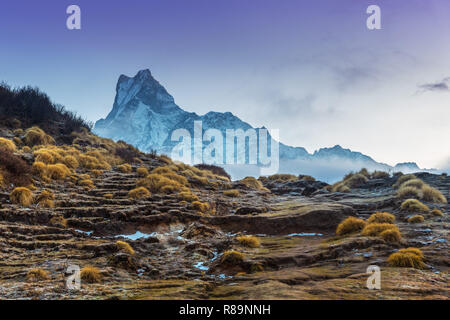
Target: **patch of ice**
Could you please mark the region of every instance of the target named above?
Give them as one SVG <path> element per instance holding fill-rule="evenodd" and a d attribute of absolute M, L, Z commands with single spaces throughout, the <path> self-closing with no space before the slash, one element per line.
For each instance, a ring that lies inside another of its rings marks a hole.
<path fill-rule="evenodd" d="M 122 234 L 120 235 L 115 236 L 116 238 L 121 237 L 123 237 L 133 241 L 142 238 L 147 238 L 151 237 L 155 235 L 155 233 L 146 234 L 139 231 L 136 232 L 136 233 L 129 235 Z"/>
<path fill-rule="evenodd" d="M 204 262 L 199 262 L 195 264 L 194 267 L 200 270 L 205 271 L 209 270 L 209 268 L 205 266 L 204 267 Z"/>
<path fill-rule="evenodd" d="M 323 236 L 323 234 L 319 233 L 293 233 L 286 235 L 290 237 L 299 236 L 301 237 L 306 236 Z"/>

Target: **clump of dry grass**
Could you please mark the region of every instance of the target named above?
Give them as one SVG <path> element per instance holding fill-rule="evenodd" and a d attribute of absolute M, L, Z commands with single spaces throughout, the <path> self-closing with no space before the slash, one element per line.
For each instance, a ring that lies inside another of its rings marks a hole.
<path fill-rule="evenodd" d="M 237 265 L 243 262 L 245 257 L 244 254 L 235 250 L 227 250 L 229 251 L 225 251 L 221 259 L 222 264 Z"/>
<path fill-rule="evenodd" d="M 352 217 L 348 217 L 339 224 L 336 230 L 336 234 L 340 236 L 361 231 L 365 226 L 366 224 L 367 223 L 363 220 L 358 218 Z"/>
<path fill-rule="evenodd" d="M 129 191 L 128 195 L 129 199 L 132 199 L 137 200 L 142 198 L 146 198 L 151 196 L 151 193 L 144 187 L 139 187 Z"/>
<path fill-rule="evenodd" d="M 39 268 L 33 268 L 35 269 L 30 269 L 27 273 L 26 277 L 28 281 L 44 281 L 50 279 L 50 277 L 47 271 L 44 270 Z"/>
<path fill-rule="evenodd" d="M 421 190 L 415 187 L 411 186 L 406 186 L 408 187 L 401 187 L 397 192 L 397 196 L 402 199 L 409 199 L 413 198 L 420 199 L 423 197 L 423 194 Z"/>
<path fill-rule="evenodd" d="M 51 192 L 47 190 L 43 190 L 39 195 L 35 197 L 35 202 L 39 207 L 46 208 L 54 208 L 54 203 L 55 195 Z"/>
<path fill-rule="evenodd" d="M 144 187 L 153 193 L 168 193 L 166 194 L 174 193 L 183 192 L 188 192 L 189 190 L 186 185 L 181 184 L 179 181 L 174 180 L 176 174 L 170 174 L 164 173 L 164 175 L 155 173 L 151 173 L 146 177 L 138 180 L 137 185 L 139 187 Z"/>
<path fill-rule="evenodd" d="M 371 175 L 371 179 L 385 179 L 390 178 L 390 177 L 389 173 L 388 173 L 384 171 L 374 171 Z"/>
<path fill-rule="evenodd" d="M 64 157 L 62 161 L 68 168 L 74 169 L 78 168 L 79 164 L 78 160 L 73 156 L 72 155 L 68 155 Z"/>
<path fill-rule="evenodd" d="M 430 208 L 418 200 L 416 199 L 406 199 L 401 205 L 401 209 L 402 211 L 413 212 L 429 212 Z"/>
<path fill-rule="evenodd" d="M 290 174 L 275 174 L 268 177 L 266 178 L 270 181 L 275 181 L 284 182 L 295 181 L 299 180 L 297 176 Z"/>
<path fill-rule="evenodd" d="M 266 188 L 265 188 L 261 182 L 262 181 L 260 181 L 253 177 L 247 177 L 239 181 L 243 184 L 248 188 L 261 191 L 269 192 L 271 191 Z"/>
<path fill-rule="evenodd" d="M 205 202 L 195 201 L 191 203 L 194 209 L 202 213 L 206 213 L 210 210 L 210 206 L 209 203 Z"/>
<path fill-rule="evenodd" d="M 417 179 L 417 177 L 413 174 L 408 174 L 406 175 L 400 175 L 396 182 L 393 186 L 394 188 L 398 188 L 404 183 L 409 180 Z"/>
<path fill-rule="evenodd" d="M 120 240 L 116 242 L 116 244 L 118 248 L 118 250 L 122 251 L 130 255 L 135 255 L 135 251 L 134 250 L 129 243 L 122 241 L 120 241 Z"/>
<path fill-rule="evenodd" d="M 48 178 L 55 180 L 64 180 L 65 178 L 71 174 L 71 170 L 65 165 L 61 163 L 56 163 L 58 164 L 51 164 L 47 165 L 46 172 Z"/>
<path fill-rule="evenodd" d="M 445 197 L 440 191 L 435 188 L 425 185 L 422 189 L 422 200 L 434 203 L 442 203 L 446 204 L 447 203 L 447 199 Z"/>
<path fill-rule="evenodd" d="M 100 281 L 102 277 L 100 271 L 97 267 L 89 266 L 85 266 L 87 267 L 83 267 L 81 271 L 81 279 L 89 283 L 95 283 L 100 282 Z"/>
<path fill-rule="evenodd" d="M 118 166 L 117 167 L 117 168 L 120 172 L 125 173 L 131 173 L 132 171 L 132 166 L 129 164 L 126 163 Z"/>
<path fill-rule="evenodd" d="M 387 223 L 370 223 L 372 224 L 367 224 L 364 228 L 361 233 L 364 236 L 380 236 L 381 233 L 387 230 L 394 230 L 399 232 L 399 230 L 397 226 L 393 224 Z"/>
<path fill-rule="evenodd" d="M 16 152 L 17 147 L 16 146 L 16 145 L 12 140 L 1 137 L 0 138 L 0 148 L 3 148 L 10 151 L 11 152 Z"/>
<path fill-rule="evenodd" d="M 331 186 L 330 185 L 329 191 L 334 193 L 336 192 L 343 193 L 347 193 L 351 192 L 351 189 L 343 182 L 339 182 L 341 183 L 337 183 Z"/>
<path fill-rule="evenodd" d="M 345 185 L 349 187 L 349 188 L 353 188 L 358 187 L 368 182 L 368 173 L 367 175 L 360 172 L 352 175 L 345 179 Z"/>
<path fill-rule="evenodd" d="M 76 183 L 80 186 L 87 190 L 90 190 L 95 188 L 95 186 L 92 180 L 90 179 L 81 179 Z"/>
<path fill-rule="evenodd" d="M 23 146 L 21 150 L 21 153 L 25 153 L 28 154 L 32 152 L 30 151 L 32 151 L 30 147 L 26 146 Z"/>
<path fill-rule="evenodd" d="M 432 215 L 434 216 L 443 217 L 444 215 L 443 211 L 439 209 L 433 209 L 431 212 Z"/>
<path fill-rule="evenodd" d="M 33 173 L 41 177 L 41 178 L 45 178 L 47 175 L 47 171 L 46 173 L 47 168 L 46 164 L 42 162 L 34 162 L 32 166 L 32 169 Z"/>
<path fill-rule="evenodd" d="M 387 260 L 390 265 L 394 267 L 409 267 L 419 269 L 424 269 L 425 265 L 423 261 L 424 256 L 421 250 L 417 248 L 408 248 L 406 249 L 402 249 L 397 252 L 390 255 Z"/>
<path fill-rule="evenodd" d="M 189 191 L 184 191 L 177 194 L 177 197 L 182 200 L 190 202 L 199 201 L 199 197 L 198 196 L 194 194 Z"/>
<path fill-rule="evenodd" d="M 10 195 L 10 199 L 13 204 L 18 204 L 22 206 L 27 207 L 31 206 L 33 203 L 33 195 L 32 191 L 25 187 L 17 187 L 12 191 Z"/>
<path fill-rule="evenodd" d="M 224 191 L 224 195 L 228 197 L 239 197 L 240 195 L 240 194 L 239 190 L 234 189 L 232 190 L 228 190 Z"/>
<path fill-rule="evenodd" d="M 400 185 L 399 184 L 399 189 L 396 195 L 401 198 L 413 198 L 435 203 L 447 203 L 446 197 L 437 189 L 432 187 L 424 182 L 420 179 L 412 178 L 407 180 Z M 406 176 L 400 177 L 402 178 Z"/>
<path fill-rule="evenodd" d="M 400 242 L 401 238 L 401 234 L 399 230 L 394 228 L 392 229 L 388 229 L 383 231 L 378 235 L 387 242 L 392 243 L 396 243 Z"/>
<path fill-rule="evenodd" d="M 90 172 L 94 178 L 95 176 L 96 178 L 101 176 L 101 174 L 102 176 L 104 172 L 103 170 L 93 169 L 95 170 L 91 170 Z"/>
<path fill-rule="evenodd" d="M 415 178 L 417 179 L 412 179 L 408 180 L 402 184 L 401 184 L 400 188 L 405 187 L 414 187 L 418 189 L 422 189 L 421 188 L 426 185 L 425 184 L 421 179 Z"/>
<path fill-rule="evenodd" d="M 51 225 L 67 227 L 67 221 L 64 217 L 60 216 L 55 216 L 51 218 L 49 222 L 50 222 Z"/>
<path fill-rule="evenodd" d="M 55 144 L 55 140 L 49 135 L 44 132 L 43 130 L 38 127 L 34 127 L 30 128 L 25 131 L 24 140 L 25 144 L 29 146 L 30 147 L 32 147 L 36 145 L 44 145 Z"/>
<path fill-rule="evenodd" d="M 260 241 L 258 237 L 249 235 L 247 236 L 238 236 L 236 239 L 241 245 L 252 248 L 256 248 L 260 246 Z"/>
<path fill-rule="evenodd" d="M 377 212 L 373 214 L 367 219 L 368 224 L 369 223 L 388 223 L 393 224 L 395 221 L 395 217 L 393 214 L 386 212 Z"/>
<path fill-rule="evenodd" d="M 147 168 L 143 167 L 139 167 L 141 168 L 138 168 L 136 172 L 137 172 L 138 176 L 142 177 L 146 177 L 149 173 Z"/>
<path fill-rule="evenodd" d="M 408 217 L 408 222 L 411 223 L 420 223 L 424 222 L 425 218 L 421 215 L 415 215 L 413 216 L 409 218 Z"/>

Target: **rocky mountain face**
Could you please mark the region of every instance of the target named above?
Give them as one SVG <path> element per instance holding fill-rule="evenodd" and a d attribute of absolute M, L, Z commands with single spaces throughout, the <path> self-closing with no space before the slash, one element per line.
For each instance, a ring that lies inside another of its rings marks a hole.
<path fill-rule="evenodd" d="M 116 89 L 116 96 L 112 110 L 105 119 L 101 119 L 95 124 L 94 131 L 98 135 L 116 140 L 122 140 L 146 152 L 154 151 L 170 155 L 174 147 L 180 141 L 172 141 L 171 137 L 174 130 L 179 129 L 186 129 L 194 138 L 194 124 L 197 120 L 202 122 L 202 134 L 209 129 L 216 129 L 222 133 L 224 140 L 227 129 L 248 131 L 252 126 L 230 113 L 210 112 L 201 116 L 195 113 L 185 111 L 176 104 L 174 99 L 158 81 L 154 78 L 149 70 L 141 70 L 132 78 L 124 75 L 120 76 Z M 311 154 L 301 147 L 293 147 L 279 143 L 279 172 L 296 174 L 301 173 L 313 175 L 320 179 L 330 182 L 337 180 L 344 174 L 352 170 L 358 170 L 364 167 L 373 170 L 395 171 L 400 168 L 407 171 L 419 171 L 417 165 L 409 163 L 394 167 L 379 163 L 364 154 L 345 149 L 338 145 L 331 148 L 323 148 Z M 225 166 L 234 178 L 240 178 L 247 175 L 260 175 L 259 168 L 261 164 L 258 157 L 257 165 L 249 164 L 250 145 L 246 144 L 245 149 L 237 150 L 233 158 L 235 164 L 240 152 L 244 154 L 246 164 L 241 166 L 231 165 Z M 258 151 L 261 138 L 261 131 L 257 131 L 256 147 Z M 273 140 L 269 133 L 267 137 L 269 151 Z M 192 140 L 192 153 L 194 148 L 194 140 Z M 226 151 L 224 146 L 224 162 Z M 208 145 L 204 142 L 203 149 Z"/>

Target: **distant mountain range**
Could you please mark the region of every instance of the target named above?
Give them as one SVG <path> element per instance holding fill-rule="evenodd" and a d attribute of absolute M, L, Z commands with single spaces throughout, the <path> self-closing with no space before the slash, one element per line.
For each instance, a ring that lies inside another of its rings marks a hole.
<path fill-rule="evenodd" d="M 195 121 L 202 121 L 203 131 L 213 128 L 218 130 L 225 135 L 227 129 L 241 129 L 245 131 L 253 127 L 230 113 L 209 112 L 201 116 L 195 113 L 185 111 L 176 104 L 174 99 L 160 83 L 152 75 L 149 69 L 139 71 L 134 77 L 120 76 L 117 84 L 115 101 L 112 109 L 106 118 L 97 121 L 94 128 L 94 132 L 101 136 L 124 141 L 146 152 L 154 151 L 170 155 L 173 148 L 178 142 L 171 141 L 171 135 L 174 130 L 182 128 L 188 130 L 193 137 Z M 279 173 L 310 174 L 319 179 L 331 182 L 338 180 L 347 172 L 358 170 L 364 167 L 373 170 L 413 172 L 421 170 L 415 163 L 407 163 L 399 164 L 394 167 L 377 162 L 370 157 L 361 153 L 345 149 L 338 145 L 331 148 L 322 148 L 312 154 L 308 153 L 305 148 L 289 146 L 279 143 Z M 249 175 L 259 176 L 260 162 L 256 165 L 223 165 L 233 178 L 239 178 Z M 244 157 L 248 160 L 248 146 L 246 146 Z M 268 144 L 270 148 L 272 139 L 269 134 Z"/>

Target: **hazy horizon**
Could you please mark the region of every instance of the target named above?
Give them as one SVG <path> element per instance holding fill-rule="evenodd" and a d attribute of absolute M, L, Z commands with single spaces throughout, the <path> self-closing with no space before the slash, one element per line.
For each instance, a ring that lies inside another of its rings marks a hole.
<path fill-rule="evenodd" d="M 280 128 L 280 141 L 288 145 L 305 147 L 310 153 L 321 148 L 337 145 L 364 153 L 379 162 L 390 164 L 413 161 L 423 168 L 450 169 L 450 151 L 444 142 L 450 140 L 450 128 L 446 120 L 450 118 L 450 45 L 447 40 L 450 29 L 450 4 L 446 1 L 356 1 L 283 1 L 229 1 L 223 3 L 194 0 L 190 2 L 171 0 L 145 2 L 134 0 L 123 3 L 76 1 L 82 11 L 82 29 L 69 31 L 65 26 L 67 1 L 30 3 L 20 0 L 1 4 L 0 32 L 6 49 L 0 52 L 0 79 L 13 86 L 33 85 L 47 93 L 54 102 L 62 104 L 91 121 L 106 117 L 113 105 L 117 80 L 121 73 L 132 77 L 141 69 L 150 69 L 153 75 L 170 93 L 181 108 L 201 115 L 210 111 L 231 112 L 255 127 Z M 380 5 L 382 14 L 382 30 L 366 29 L 366 7 L 371 4 Z"/>

